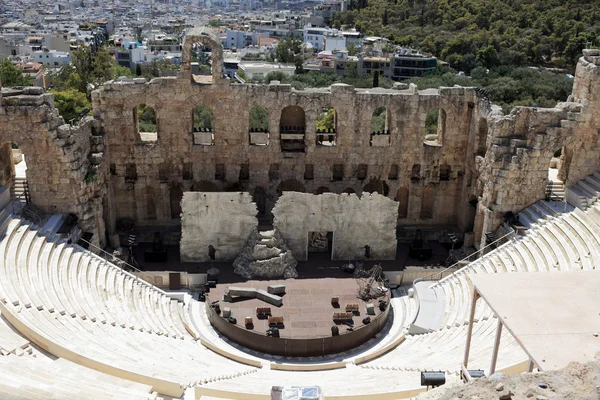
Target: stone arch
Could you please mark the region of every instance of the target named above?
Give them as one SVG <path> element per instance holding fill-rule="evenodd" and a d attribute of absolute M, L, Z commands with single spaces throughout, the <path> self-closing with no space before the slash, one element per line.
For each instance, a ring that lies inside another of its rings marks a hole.
<path fill-rule="evenodd" d="M 194 182 L 191 187 L 189 191 L 196 192 L 218 192 L 219 190 L 218 186 L 214 183 L 209 181 L 203 180 L 202 181 Z"/>
<path fill-rule="evenodd" d="M 395 200 L 399 202 L 398 211 L 398 218 L 407 218 L 408 216 L 409 194 L 409 190 L 405 187 L 401 187 L 397 190 Z"/>
<path fill-rule="evenodd" d="M 367 192 L 370 193 L 376 192 L 385 196 L 389 195 L 389 187 L 386 182 L 381 180 L 377 178 L 372 178 L 363 188 L 363 193 Z"/>
<path fill-rule="evenodd" d="M 477 131 L 478 132 L 477 137 L 477 154 L 482 156 L 486 154 L 487 148 L 488 126 L 487 119 L 482 117 L 479 121 Z"/>
<path fill-rule="evenodd" d="M 282 109 L 280 117 L 280 127 L 279 125 L 281 147 L 282 151 L 301 152 L 305 152 L 305 136 L 306 122 L 305 113 L 302 107 L 295 105 L 291 105 Z"/>
<path fill-rule="evenodd" d="M 354 189 L 352 188 L 348 188 L 344 189 L 343 193 L 351 194 L 355 194 L 356 193 Z"/>
<path fill-rule="evenodd" d="M 316 195 L 319 195 L 325 193 L 329 193 L 331 192 L 329 188 L 322 186 L 318 188 L 317 188 L 315 192 Z"/>
<path fill-rule="evenodd" d="M 153 107 L 143 103 L 139 103 L 134 107 L 133 112 L 134 123 L 137 141 L 143 143 L 157 143 L 158 139 L 158 115 Z"/>
<path fill-rule="evenodd" d="M 429 219 L 433 218 L 434 214 L 434 206 L 435 192 L 433 186 L 429 185 L 429 186 L 424 187 L 421 199 L 422 199 L 421 204 L 420 219 Z"/>
<path fill-rule="evenodd" d="M 170 191 L 170 198 L 171 218 L 180 218 L 182 210 L 181 207 L 181 202 L 183 195 L 183 190 L 181 184 L 177 183 L 172 185 Z"/>
<path fill-rule="evenodd" d="M 223 50 L 218 37 L 215 32 L 207 27 L 202 27 L 198 28 L 193 28 L 189 30 L 184 38 L 183 43 L 181 65 L 181 77 L 184 79 L 188 79 L 193 82 L 191 63 L 192 63 L 192 58 L 191 54 L 193 45 L 196 43 L 200 43 L 211 48 L 212 78 L 212 83 L 216 83 L 223 79 Z"/>
<path fill-rule="evenodd" d="M 278 185 L 277 190 L 278 197 L 280 197 L 284 191 L 292 191 L 299 192 L 303 193 L 306 192 L 305 186 L 302 183 L 295 179 L 290 179 L 283 181 Z"/>
<path fill-rule="evenodd" d="M 285 132 L 293 130 L 294 127 L 296 131 L 301 130 L 303 133 L 306 125 L 305 120 L 305 112 L 303 108 L 299 106 L 295 105 L 291 105 L 282 109 L 280 119 L 280 132 Z"/>

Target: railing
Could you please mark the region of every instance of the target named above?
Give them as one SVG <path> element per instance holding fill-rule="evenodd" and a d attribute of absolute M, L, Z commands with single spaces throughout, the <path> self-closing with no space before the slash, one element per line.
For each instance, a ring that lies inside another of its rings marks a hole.
<path fill-rule="evenodd" d="M 469 263 L 476 260 L 479 256 L 479 255 L 484 253 L 486 249 L 489 249 L 492 245 L 497 247 L 498 243 L 508 237 L 512 236 L 516 237 L 516 232 L 512 228 L 509 233 L 504 235 L 493 242 L 488 244 L 475 252 L 467 256 L 448 267 L 441 271 L 422 278 L 418 278 L 413 281 L 413 287 L 417 282 L 424 281 L 436 281 L 442 279 L 444 274 L 449 271 L 454 269 L 458 269 L 464 266 L 464 262 L 467 261 Z"/>
<path fill-rule="evenodd" d="M 147 285 L 152 288 L 156 290 L 160 293 L 170 297 L 168 293 L 157 287 L 149 281 L 142 279 L 135 275 L 125 270 L 120 264 L 128 265 L 128 267 L 146 277 L 151 278 L 151 276 L 145 272 L 122 260 L 118 259 L 118 262 L 113 262 L 109 259 L 114 260 L 118 258 L 114 255 L 107 252 L 103 249 L 84 239 L 80 238 L 79 240 L 85 243 L 93 248 L 98 250 L 110 258 L 110 259 L 101 257 L 93 252 L 90 251 L 93 257 L 95 257 L 106 263 L 110 263 L 115 266 L 119 268 L 126 274 L 131 277 L 135 279 L 136 282 L 140 282 Z M 86 250 L 81 246 L 75 243 L 73 243 L 76 247 L 82 250 Z"/>

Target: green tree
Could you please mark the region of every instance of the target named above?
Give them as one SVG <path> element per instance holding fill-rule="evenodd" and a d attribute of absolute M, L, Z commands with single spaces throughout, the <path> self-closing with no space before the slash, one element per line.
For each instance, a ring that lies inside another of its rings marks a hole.
<path fill-rule="evenodd" d="M 371 120 L 371 132 L 381 132 L 385 131 L 386 127 L 387 115 L 387 109 L 384 107 L 378 107 L 373 113 Z"/>
<path fill-rule="evenodd" d="M 84 93 L 82 93 L 72 88 L 61 91 L 53 90 L 50 92 L 54 94 L 54 106 L 58 109 L 61 116 L 68 122 L 74 119 L 78 120 L 81 113 L 86 109 L 91 111 L 91 104 Z"/>
<path fill-rule="evenodd" d="M 214 117 L 212 109 L 207 106 L 202 105 L 195 108 L 193 113 L 194 117 L 193 125 L 194 129 L 205 129 L 214 130 Z"/>
<path fill-rule="evenodd" d="M 269 131 L 269 116 L 268 111 L 265 107 L 259 106 L 255 106 L 251 108 L 249 115 L 249 128 L 252 129 L 262 131 Z"/>
<path fill-rule="evenodd" d="M 302 57 L 302 43 L 300 39 L 294 38 L 283 38 L 277 45 L 275 49 L 275 57 L 278 62 L 291 64 L 298 62 L 298 56 Z"/>
<path fill-rule="evenodd" d="M 328 109 L 323 109 L 317 118 L 316 123 L 316 129 L 322 131 L 326 131 L 335 129 L 335 109 L 332 107 Z"/>
<path fill-rule="evenodd" d="M 140 104 L 137 106 L 138 122 L 138 130 L 141 132 L 157 132 L 157 127 L 156 114 L 153 108 L 144 104 Z"/>
<path fill-rule="evenodd" d="M 112 57 L 105 48 L 101 47 L 94 52 L 91 46 L 80 46 L 78 49 L 72 52 L 71 57 L 72 72 L 69 78 L 69 86 L 73 87 L 83 93 L 90 93 L 90 88 L 95 87 L 106 81 L 113 79 L 115 76 L 116 68 Z"/>
<path fill-rule="evenodd" d="M 11 63 L 10 59 L 4 59 L 0 64 L 0 80 L 3 86 L 7 87 L 18 86 L 30 86 L 31 84 L 30 80 L 25 76 L 23 74 L 22 70 L 17 67 Z"/>

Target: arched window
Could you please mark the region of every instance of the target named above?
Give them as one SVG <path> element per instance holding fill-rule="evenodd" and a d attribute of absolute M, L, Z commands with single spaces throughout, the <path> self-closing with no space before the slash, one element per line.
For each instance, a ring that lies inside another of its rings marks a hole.
<path fill-rule="evenodd" d="M 135 126 L 137 133 L 138 140 L 143 143 L 157 143 L 158 139 L 158 129 L 157 116 L 155 110 L 151 107 L 144 104 L 138 104 L 133 111 Z"/>
<path fill-rule="evenodd" d="M 428 112 L 425 119 L 424 135 L 424 143 L 433 146 L 442 146 L 446 128 L 446 114 L 445 110 L 441 109 L 435 109 Z"/>
<path fill-rule="evenodd" d="M 317 147 L 331 147 L 336 146 L 337 138 L 337 117 L 335 109 L 332 107 L 321 109 L 316 120 L 316 143 Z"/>
<path fill-rule="evenodd" d="M 250 109 L 249 116 L 249 135 L 250 145 L 269 145 L 269 112 L 265 107 L 259 106 L 255 106 Z"/>
<path fill-rule="evenodd" d="M 280 139 L 282 151 L 291 152 L 305 152 L 305 112 L 300 106 L 288 106 L 283 109 L 281 113 L 280 124 Z"/>
<path fill-rule="evenodd" d="M 283 181 L 278 185 L 277 190 L 278 197 L 279 197 L 286 191 L 293 191 L 303 193 L 307 192 L 306 191 L 305 186 L 301 183 L 298 181 L 294 179 L 291 179 Z"/>
<path fill-rule="evenodd" d="M 190 79 L 193 83 L 204 84 L 212 84 L 223 78 L 223 52 L 218 35 L 208 27 L 200 27 L 198 28 L 192 28 L 186 35 L 183 42 L 181 61 L 181 76 L 185 79 Z"/>
<path fill-rule="evenodd" d="M 379 107 L 372 113 L 371 124 L 371 134 L 370 145 L 374 147 L 386 147 L 390 145 L 390 116 L 387 108 L 383 107 Z"/>
<path fill-rule="evenodd" d="M 214 117 L 212 109 L 210 107 L 203 105 L 195 107 L 192 113 L 193 125 L 193 143 L 196 145 L 214 145 Z"/>

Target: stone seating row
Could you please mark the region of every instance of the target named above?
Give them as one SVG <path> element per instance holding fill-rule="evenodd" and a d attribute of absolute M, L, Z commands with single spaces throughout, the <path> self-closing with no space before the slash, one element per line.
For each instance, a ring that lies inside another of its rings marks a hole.
<path fill-rule="evenodd" d="M 467 337 L 467 325 L 461 325 L 424 334 L 407 336 L 405 341 L 393 350 L 370 362 L 362 365 L 364 368 L 377 369 L 381 368 L 407 370 L 442 370 L 448 373 L 459 374 Z M 489 368 L 497 324 L 495 319 L 490 319 L 474 323 L 469 362 L 469 367 L 486 370 Z M 504 329 L 502 336 L 497 368 L 500 369 L 509 367 L 527 360 L 527 356 L 509 333 Z"/>
<path fill-rule="evenodd" d="M 86 254 L 82 255 L 72 246 L 60 241 L 54 242 L 39 238 L 31 225 L 15 219 L 9 223 L 5 237 L 0 243 L 0 285 L 1 311 L 8 321 L 27 337 L 33 337 L 46 348 L 54 349 L 57 354 L 87 365 L 105 369 L 107 373 L 158 386 L 164 383 L 165 394 L 181 395 L 183 388 L 201 382 L 227 378 L 248 372 L 251 368 L 227 359 L 207 349 L 191 339 L 155 334 L 152 329 L 142 330 L 137 328 L 145 323 L 161 324 L 165 330 L 173 324 L 166 317 L 178 318 L 184 323 L 184 310 L 163 298 L 161 303 L 156 291 L 140 296 L 134 295 L 134 281 L 123 276 L 119 269 Z M 84 289 L 69 278 L 70 268 L 80 268 L 84 259 L 88 261 L 87 268 L 93 270 Z M 91 309 L 102 306 L 105 314 L 92 320 L 82 308 L 86 301 Z M 143 312 L 137 312 L 136 303 L 144 311 L 155 309 L 153 316 L 142 316 Z M 139 291 L 147 291 L 149 286 L 143 285 Z"/>
<path fill-rule="evenodd" d="M 50 242 L 30 225 L 13 219 L 7 228 L 7 238 L 0 245 L 0 251 L 7 253 L 8 261 L 2 265 L 4 273 L 1 279 L 8 279 L 13 285 L 6 285 L 7 289 L 6 295 L 21 302 L 23 306 L 48 310 L 89 319 L 180 338 L 189 337 L 181 316 L 183 305 L 125 273 L 117 267 L 70 245 L 63 241 Z"/>
<path fill-rule="evenodd" d="M 365 399 L 367 394 L 373 399 L 382 398 L 399 398 L 410 397 L 399 393 L 404 392 L 412 392 L 414 396 L 425 388 L 420 387 L 420 373 L 413 371 L 374 370 L 361 368 L 350 364 L 345 368 L 326 371 L 311 371 L 295 372 L 275 370 L 264 368 L 252 374 L 238 377 L 226 382 L 215 382 L 196 388 L 197 392 L 211 396 L 210 390 L 215 390 L 239 394 L 244 393 L 249 398 L 254 395 L 268 395 L 272 386 L 299 386 L 316 385 L 321 387 L 325 398 L 350 399 L 354 397 Z M 389 393 L 398 393 L 398 396 L 390 396 Z M 447 379 L 455 380 L 454 376 Z M 243 398 L 239 396 L 234 398 Z M 233 397 L 223 396 L 229 398 Z"/>
<path fill-rule="evenodd" d="M 37 353 L 36 357 L 8 355 L 0 357 L 0 373 L 2 377 L 0 381 L 0 398 L 14 400 L 37 399 L 51 399 L 64 398 L 97 400 L 122 398 L 127 399 L 151 400 L 157 398 L 157 393 L 152 391 L 152 386 L 141 384 L 118 378 L 75 364 L 63 359 L 52 359 Z"/>
<path fill-rule="evenodd" d="M 555 207 L 551 207 L 547 202 L 541 201 L 527 208 L 522 214 L 529 216 L 529 228 L 524 237 L 511 241 L 432 285 L 432 287 L 443 289 L 446 297 L 446 310 L 445 327 L 459 326 L 468 323 L 468 319 L 472 286 L 467 275 L 473 273 L 547 272 L 553 272 L 577 270 L 593 270 L 600 266 L 600 227 L 594 223 L 588 213 L 571 207 L 569 212 L 560 214 Z M 491 311 L 484 303 L 479 301 L 475 319 L 479 320 L 491 317 Z"/>

